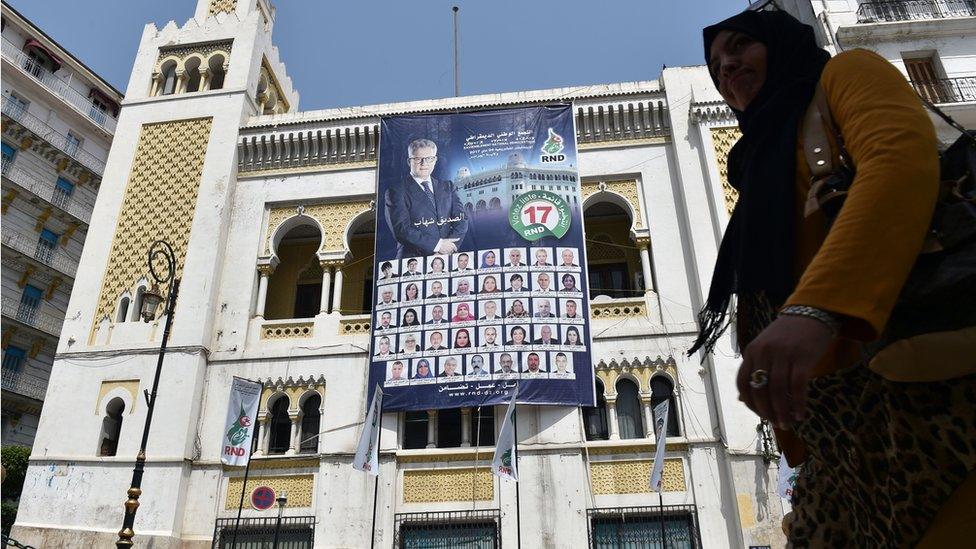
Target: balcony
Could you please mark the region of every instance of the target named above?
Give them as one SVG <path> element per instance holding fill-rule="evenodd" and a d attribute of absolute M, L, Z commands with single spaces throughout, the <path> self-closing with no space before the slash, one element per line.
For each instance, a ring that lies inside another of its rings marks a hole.
<path fill-rule="evenodd" d="M 47 383 L 40 379 L 26 374 L 20 371 L 9 369 L 5 366 L 2 371 L 2 390 L 14 393 L 30 398 L 41 401 L 44 399 L 47 387 Z"/>
<path fill-rule="evenodd" d="M 38 311 L 39 306 L 29 306 L 17 300 L 8 298 L 0 299 L 0 312 L 3 316 L 30 327 L 59 338 L 63 322 L 62 318 Z"/>
<path fill-rule="evenodd" d="M 91 207 L 73 199 L 52 182 L 41 180 L 22 168 L 16 166 L 16 160 L 12 163 L 5 163 L 2 167 L 2 175 L 20 187 L 40 198 L 50 203 L 62 211 L 81 221 L 86 225 L 90 223 Z"/>
<path fill-rule="evenodd" d="M 117 124 L 117 120 L 100 109 L 90 98 L 83 95 L 68 84 L 40 65 L 9 41 L 2 40 L 2 58 L 8 61 L 22 72 L 35 80 L 52 93 L 62 99 L 71 107 L 108 133 L 114 133 Z"/>
<path fill-rule="evenodd" d="M 2 237 L 2 245 L 55 270 L 63 274 L 73 278 L 78 268 L 78 262 L 56 246 L 49 246 L 41 243 L 39 238 L 35 235 L 25 235 L 9 231 L 4 231 Z"/>
<path fill-rule="evenodd" d="M 976 16 L 976 1 L 972 0 L 887 0 L 889 1 L 865 2 L 861 3 L 857 11 L 857 23 L 863 23 L 894 22 L 951 18 Z"/>
<path fill-rule="evenodd" d="M 972 102 L 976 102 L 976 76 L 970 76 L 926 81 L 913 81 L 912 84 L 919 95 L 932 103 L 937 104 Z"/>
<path fill-rule="evenodd" d="M 2 101 L 2 113 L 18 124 L 68 157 L 74 160 L 100 178 L 105 166 L 104 162 L 79 147 L 75 142 L 69 141 L 67 137 L 58 132 L 46 123 L 30 113 L 19 104 L 8 96 L 4 95 Z"/>

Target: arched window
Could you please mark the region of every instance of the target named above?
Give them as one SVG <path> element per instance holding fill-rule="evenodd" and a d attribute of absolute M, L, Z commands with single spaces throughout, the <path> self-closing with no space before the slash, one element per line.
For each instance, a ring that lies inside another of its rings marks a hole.
<path fill-rule="evenodd" d="M 175 93 L 177 80 L 176 73 L 176 61 L 169 61 L 163 65 L 161 72 L 163 81 L 160 95 L 169 95 Z"/>
<path fill-rule="evenodd" d="M 318 449 L 320 424 L 320 414 L 321 398 L 319 394 L 314 394 L 306 399 L 302 405 L 302 412 L 300 453 L 317 453 Z"/>
<path fill-rule="evenodd" d="M 625 378 L 616 383 L 617 394 L 616 407 L 620 438 L 625 439 L 643 438 L 645 436 L 642 425 L 641 406 L 638 389 L 635 383 Z"/>
<path fill-rule="evenodd" d="M 612 202 L 600 201 L 587 207 L 584 212 L 584 224 L 587 237 L 586 241 L 588 280 L 591 298 L 603 295 L 612 298 L 621 298 L 642 296 L 644 292 L 636 288 L 634 273 L 642 273 L 641 260 L 637 249 L 630 238 L 631 217 L 621 206 Z"/>
<path fill-rule="evenodd" d="M 128 318 L 128 312 L 130 303 L 130 299 L 126 296 L 121 299 L 119 305 L 116 322 L 120 323 L 122 322 L 126 322 Z"/>
<path fill-rule="evenodd" d="M 486 202 L 482 199 L 477 202 L 476 206 L 476 210 L 480 211 L 486 209 Z"/>
<path fill-rule="evenodd" d="M 133 302 L 133 309 L 131 313 L 131 321 L 136 322 L 140 321 L 142 305 L 143 303 L 143 295 L 145 291 L 146 287 L 144 286 L 138 286 L 135 298 Z"/>
<path fill-rule="evenodd" d="M 186 92 L 195 92 L 201 90 L 201 79 L 200 66 L 201 62 L 199 58 L 195 57 L 192 57 L 187 60 L 185 65 L 186 77 Z"/>
<path fill-rule="evenodd" d="M 316 254 L 321 243 L 321 233 L 318 226 L 308 221 L 295 226 L 288 230 L 276 245 L 276 254 L 280 261 L 269 282 L 265 313 L 265 319 L 312 318 L 320 311 L 322 284 L 322 274 Z"/>
<path fill-rule="evenodd" d="M 606 404 L 604 393 L 604 385 L 600 380 L 596 380 L 596 407 L 583 407 L 583 415 L 586 437 L 587 440 L 608 440 L 608 426 Z"/>
<path fill-rule="evenodd" d="M 489 202 L 489 209 L 494 210 L 502 209 L 501 208 L 501 202 L 500 198 L 497 197 L 493 197 Z"/>
<path fill-rule="evenodd" d="M 225 59 L 223 55 L 216 54 L 212 56 L 208 61 L 208 66 L 210 73 L 209 90 L 215 90 L 222 89 L 225 77 L 224 67 Z"/>
<path fill-rule="evenodd" d="M 271 416 L 269 428 L 269 455 L 285 453 L 290 447 L 291 423 L 288 412 L 289 402 L 288 397 L 281 396 L 276 399 L 271 408 Z"/>
<path fill-rule="evenodd" d="M 373 277 L 372 260 L 366 260 L 374 254 L 376 230 L 375 215 L 370 212 L 359 216 L 351 222 L 348 237 L 350 256 L 348 261 L 349 267 L 344 268 L 342 308 L 342 312 L 346 314 L 361 314 L 371 312 L 373 303 Z"/>
<path fill-rule="evenodd" d="M 106 405 L 106 415 L 103 419 L 99 443 L 99 456 L 115 456 L 117 453 L 118 445 L 122 424 L 125 405 L 124 401 L 120 397 L 115 397 Z"/>
<path fill-rule="evenodd" d="M 675 404 L 673 385 L 669 379 L 662 375 L 657 375 L 652 378 L 650 383 L 652 392 L 651 405 L 652 409 L 660 403 L 666 400 L 669 402 L 669 410 L 667 427 L 666 432 L 667 436 L 680 436 L 678 416 L 678 410 Z"/>

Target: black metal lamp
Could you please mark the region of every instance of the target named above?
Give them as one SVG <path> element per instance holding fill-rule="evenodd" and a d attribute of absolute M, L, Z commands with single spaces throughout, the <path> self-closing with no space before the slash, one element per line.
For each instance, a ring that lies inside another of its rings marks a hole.
<path fill-rule="evenodd" d="M 154 283 L 152 289 L 145 291 L 142 296 L 142 303 L 141 316 L 146 323 L 151 322 L 155 317 L 155 311 L 164 298 L 161 293 L 158 283 Z"/>

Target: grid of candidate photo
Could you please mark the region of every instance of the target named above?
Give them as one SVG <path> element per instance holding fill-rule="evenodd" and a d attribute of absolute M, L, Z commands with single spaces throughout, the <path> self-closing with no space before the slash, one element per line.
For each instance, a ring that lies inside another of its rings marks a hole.
<path fill-rule="evenodd" d="M 484 379 L 532 379 L 575 380 L 574 354 L 586 351 L 580 260 L 580 249 L 571 247 L 514 247 L 460 252 L 453 254 L 383 260 L 378 263 L 373 322 L 372 361 L 385 366 L 385 386 L 422 384 Z"/>

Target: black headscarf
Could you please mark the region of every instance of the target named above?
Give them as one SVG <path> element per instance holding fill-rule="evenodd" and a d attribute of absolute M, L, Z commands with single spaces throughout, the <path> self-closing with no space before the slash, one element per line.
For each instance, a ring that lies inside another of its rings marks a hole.
<path fill-rule="evenodd" d="M 763 43 L 767 49 L 766 79 L 759 92 L 743 112 L 733 109 L 743 135 L 730 152 L 728 162 L 728 181 L 740 193 L 720 247 L 706 304 L 699 313 L 700 332 L 688 355 L 703 347 L 709 352 L 728 325 L 727 317 L 733 294 L 738 298 L 737 316 L 740 346 L 744 346 L 775 317 L 775 312 L 792 292 L 796 282 L 793 271 L 794 245 L 794 207 L 797 133 L 805 111 L 814 93 L 829 54 L 817 46 L 812 28 L 782 11 L 746 11 L 703 30 L 706 64 L 710 64 L 710 50 L 713 41 L 721 30 L 739 31 Z M 718 88 L 718 82 L 713 74 L 713 81 Z"/>

